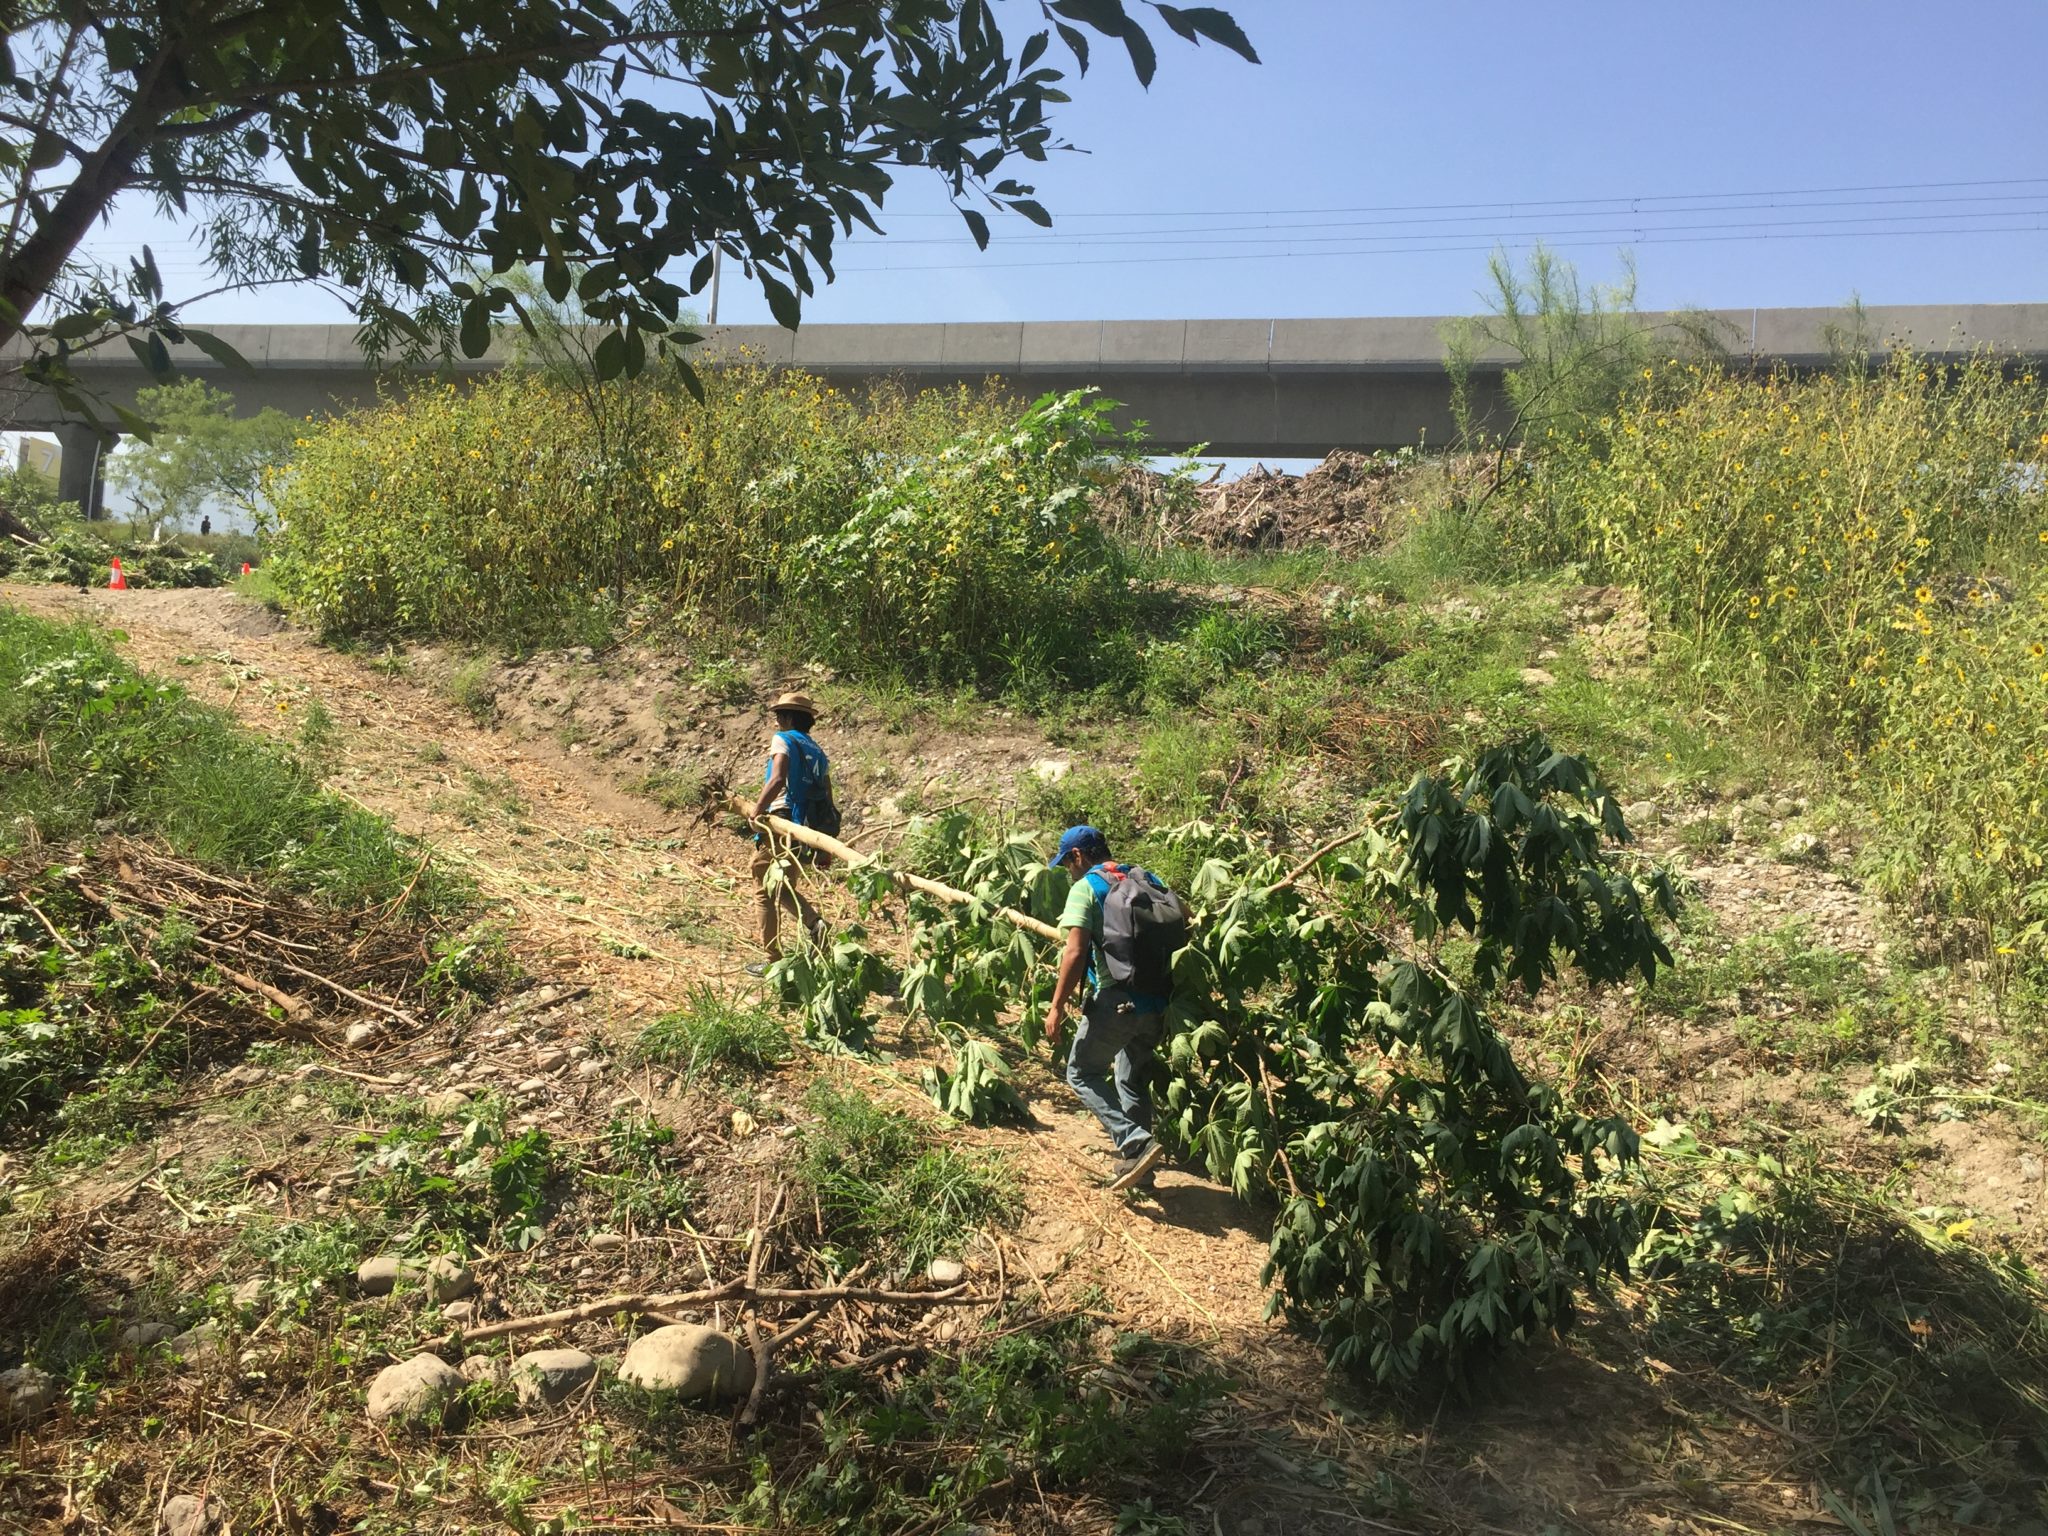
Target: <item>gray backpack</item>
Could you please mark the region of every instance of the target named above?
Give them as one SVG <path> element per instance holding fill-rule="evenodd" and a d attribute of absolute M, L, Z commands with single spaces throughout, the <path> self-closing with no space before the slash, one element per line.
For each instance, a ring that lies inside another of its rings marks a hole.
<path fill-rule="evenodd" d="M 1189 942 L 1189 927 L 1182 899 L 1140 867 L 1103 865 L 1088 875 L 1102 893 L 1102 950 L 1109 983 L 1148 996 L 1166 996 L 1172 991 L 1172 957 Z"/>

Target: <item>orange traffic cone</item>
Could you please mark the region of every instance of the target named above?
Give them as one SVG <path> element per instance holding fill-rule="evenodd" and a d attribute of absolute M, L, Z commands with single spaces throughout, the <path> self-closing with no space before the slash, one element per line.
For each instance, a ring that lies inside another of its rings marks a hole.
<path fill-rule="evenodd" d="M 111 563 L 111 572 L 107 587 L 111 590 L 124 591 L 129 589 L 127 580 L 123 571 L 119 557 L 113 557 Z"/>

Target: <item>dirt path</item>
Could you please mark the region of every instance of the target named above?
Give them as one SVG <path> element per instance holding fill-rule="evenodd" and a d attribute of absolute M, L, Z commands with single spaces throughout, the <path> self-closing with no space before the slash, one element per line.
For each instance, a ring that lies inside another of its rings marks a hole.
<path fill-rule="evenodd" d="M 316 705 L 333 718 L 331 787 L 386 816 L 471 874 L 487 895 L 501 904 L 514 950 L 531 973 L 591 988 L 587 1026 L 624 1040 L 699 984 L 745 989 L 753 904 L 744 844 L 729 833 L 620 790 L 600 764 L 540 736 L 512 745 L 440 694 L 358 657 L 336 652 L 224 590 L 77 591 L 70 588 L 7 586 L 4 599 L 30 613 L 117 628 L 133 661 L 272 735 L 298 736 Z M 1040 1279 L 1085 1270 L 1130 1326 L 1204 1342 L 1268 1377 L 1319 1393 L 1320 1363 L 1293 1335 L 1263 1321 L 1265 1226 L 1226 1190 L 1184 1172 L 1162 1172 L 1155 1199 L 1128 1202 L 1105 1192 L 1107 1140 L 1050 1072 L 1027 1070 L 1021 1081 L 1040 1127 L 1032 1134 L 964 1129 L 956 1134 L 1014 1157 L 1028 1194 L 1022 1251 Z M 874 1080 L 905 1108 L 923 1108 L 914 1062 Z"/>

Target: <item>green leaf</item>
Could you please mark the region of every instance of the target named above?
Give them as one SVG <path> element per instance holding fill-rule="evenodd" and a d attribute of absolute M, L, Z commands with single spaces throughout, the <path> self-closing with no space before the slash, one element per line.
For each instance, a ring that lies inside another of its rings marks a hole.
<path fill-rule="evenodd" d="M 223 366 L 240 373 L 253 373 L 252 365 L 235 349 L 211 331 L 187 327 L 183 332 L 183 339 Z"/>
<path fill-rule="evenodd" d="M 1157 64 L 1156 51 L 1142 26 L 1135 21 L 1127 21 L 1122 29 L 1121 34 L 1141 86 L 1148 88 L 1156 72 Z"/>
<path fill-rule="evenodd" d="M 161 335 L 151 332 L 142 337 L 131 335 L 125 338 L 139 361 L 156 381 L 165 382 L 174 377 L 175 369 Z"/>
<path fill-rule="evenodd" d="M 61 342 L 75 340 L 99 330 L 107 324 L 108 318 L 104 310 L 78 311 L 61 317 L 49 327 L 48 333 L 53 339 Z"/>
<path fill-rule="evenodd" d="M 465 304 L 460 325 L 459 345 L 464 357 L 475 358 L 483 356 L 490 346 L 492 337 L 492 312 L 488 298 L 482 294 Z"/>
<path fill-rule="evenodd" d="M 597 346 L 593 355 L 593 370 L 601 382 L 619 377 L 628 364 L 628 350 L 624 335 L 615 329 L 606 333 Z"/>
<path fill-rule="evenodd" d="M 1180 35 L 1192 41 L 1198 36 L 1208 38 L 1254 64 L 1262 63 L 1248 37 L 1228 13 L 1214 7 L 1195 7 L 1183 8 L 1159 5 L 1158 9 L 1169 26 Z"/>
<path fill-rule="evenodd" d="M 1031 199 L 1010 199 L 1008 206 L 1034 224 L 1046 228 L 1051 228 L 1053 223 L 1051 216 L 1039 203 Z"/>
<path fill-rule="evenodd" d="M 964 208 L 960 211 L 972 234 L 979 249 L 986 250 L 991 236 L 985 216 L 973 209 Z"/>
<path fill-rule="evenodd" d="M 794 331 L 800 326 L 800 305 L 796 296 L 787 285 L 766 270 L 760 270 L 758 277 L 776 323 L 784 329 Z"/>

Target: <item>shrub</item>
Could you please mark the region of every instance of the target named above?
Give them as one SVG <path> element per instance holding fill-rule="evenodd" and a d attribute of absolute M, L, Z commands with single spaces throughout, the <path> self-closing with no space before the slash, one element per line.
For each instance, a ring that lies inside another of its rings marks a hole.
<path fill-rule="evenodd" d="M 670 600 L 709 624 L 781 625 L 794 649 L 811 648 L 853 670 L 986 680 L 1072 665 L 1078 606 L 1115 562 L 1084 501 L 1098 453 L 1128 451 L 1100 422 L 1106 408 L 1069 400 L 1016 419 L 996 390 L 915 393 L 884 387 L 855 400 L 801 372 L 776 372 L 744 361 L 706 371 L 703 403 L 649 381 L 600 387 L 604 433 L 594 432 L 589 389 L 512 371 L 469 388 L 430 387 L 306 430 L 276 497 L 279 537 L 274 573 L 285 603 L 321 628 L 340 633 L 417 633 L 513 644 L 595 639 L 610 630 L 628 596 Z M 1051 595 L 1052 628 L 1033 617 Z"/>
<path fill-rule="evenodd" d="M 1115 628 L 1127 577 L 1122 556 L 1095 520 L 1089 499 L 1094 465 L 1136 455 L 1136 438 L 1115 432 L 1107 421 L 1112 403 L 1074 391 L 1038 400 L 1015 425 L 965 434 L 939 452 L 911 459 L 868 493 L 841 526 L 806 540 L 785 563 L 790 596 L 822 658 L 849 669 L 902 672 L 936 682 L 985 681 L 1035 675 L 1074 683 L 1092 680 L 1102 630 Z"/>

